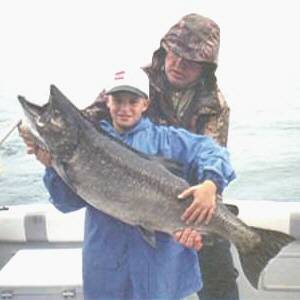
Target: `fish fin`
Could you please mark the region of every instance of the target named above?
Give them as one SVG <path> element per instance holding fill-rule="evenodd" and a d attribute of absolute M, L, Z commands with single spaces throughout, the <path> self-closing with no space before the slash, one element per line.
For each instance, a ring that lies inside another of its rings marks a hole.
<path fill-rule="evenodd" d="M 255 227 L 249 227 L 253 230 L 259 235 L 261 240 L 259 244 L 253 249 L 249 253 L 244 253 L 238 249 L 239 254 L 242 268 L 246 277 L 254 288 L 258 289 L 259 278 L 262 271 L 265 268 L 269 261 L 277 255 L 283 247 L 287 246 L 287 245 L 295 240 L 295 238 L 287 234 L 280 232 L 272 230 L 268 230 Z"/>
<path fill-rule="evenodd" d="M 143 238 L 151 247 L 156 248 L 156 240 L 155 231 L 147 229 L 141 226 L 137 226 L 137 227 Z"/>
<path fill-rule="evenodd" d="M 228 210 L 233 214 L 236 216 L 239 214 L 239 210 L 238 206 L 232 204 L 228 204 L 226 203 L 225 205 Z"/>

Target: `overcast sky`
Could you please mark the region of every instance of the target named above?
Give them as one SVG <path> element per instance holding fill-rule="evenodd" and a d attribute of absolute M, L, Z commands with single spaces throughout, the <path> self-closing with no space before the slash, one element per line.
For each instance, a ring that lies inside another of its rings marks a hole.
<path fill-rule="evenodd" d="M 187 13 L 195 12 L 212 18 L 221 26 L 221 43 L 218 72 L 219 84 L 228 100 L 233 104 L 241 100 L 247 92 L 248 98 L 265 99 L 271 90 L 277 89 L 277 94 L 293 93 L 298 87 L 294 86 L 295 78 L 299 78 L 300 61 L 299 56 L 300 51 L 299 40 L 300 19 L 298 15 L 297 0 L 274 1 L 262 0 L 160 0 L 136 0 L 68 1 L 0 0 L 0 92 L 13 98 L 17 94 L 22 94 L 34 101 L 45 102 L 48 96 L 50 83 L 56 84 L 67 96 L 80 105 L 90 103 L 102 88 L 109 73 L 127 64 L 142 65 L 150 62 L 153 51 L 158 48 L 160 39 L 172 25 Z"/>

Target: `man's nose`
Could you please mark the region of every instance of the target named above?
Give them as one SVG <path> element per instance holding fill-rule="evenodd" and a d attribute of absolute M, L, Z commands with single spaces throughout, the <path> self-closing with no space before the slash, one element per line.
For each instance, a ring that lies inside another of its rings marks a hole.
<path fill-rule="evenodd" d="M 183 65 L 184 59 L 182 57 L 178 56 L 176 56 L 176 58 L 174 60 L 174 66 L 176 66 L 178 68 L 183 67 Z"/>

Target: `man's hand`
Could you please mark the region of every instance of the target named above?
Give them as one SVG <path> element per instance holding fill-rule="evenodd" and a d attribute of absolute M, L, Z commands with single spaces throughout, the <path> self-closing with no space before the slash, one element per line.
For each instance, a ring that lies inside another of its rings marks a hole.
<path fill-rule="evenodd" d="M 217 188 L 213 181 L 209 180 L 206 180 L 202 183 L 191 187 L 182 192 L 177 198 L 182 199 L 192 196 L 193 200 L 192 204 L 187 208 L 182 216 L 182 220 L 189 224 L 200 224 L 205 221 L 205 225 L 209 223 L 212 217 L 216 207 L 216 196 Z"/>
<path fill-rule="evenodd" d="M 176 232 L 174 235 L 175 240 L 179 243 L 188 248 L 190 248 L 194 249 L 198 251 L 202 248 L 202 238 L 199 232 L 191 228 L 187 228 Z"/>

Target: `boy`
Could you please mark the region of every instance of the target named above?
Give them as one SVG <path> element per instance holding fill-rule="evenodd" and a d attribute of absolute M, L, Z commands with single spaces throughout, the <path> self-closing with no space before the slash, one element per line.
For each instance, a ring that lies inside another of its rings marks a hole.
<path fill-rule="evenodd" d="M 51 154 L 35 147 L 27 141 L 28 148 L 46 167 L 44 182 L 51 196 L 50 200 L 61 212 L 67 212 L 86 207 L 85 233 L 83 247 L 83 283 L 85 300 L 116 299 L 181 299 L 198 291 L 202 287 L 202 283 L 196 251 L 186 247 L 201 248 L 201 241 L 200 236 L 188 229 L 183 231 L 175 236 L 176 240 L 188 247 L 182 246 L 169 236 L 160 232 L 156 232 L 157 248 L 152 248 L 142 237 L 138 229 L 113 218 L 90 206 L 70 189 L 60 178 L 51 166 Z M 140 68 L 132 72 L 123 71 L 116 73 L 108 92 L 108 101 L 107 105 L 110 113 L 110 120 L 102 120 L 99 125 L 108 133 L 134 148 L 147 154 L 162 156 L 179 161 L 184 167 L 184 177 L 192 184 L 198 183 L 183 192 L 179 197 L 184 198 L 192 195 L 194 200 L 184 213 L 182 218 L 190 222 L 199 222 L 210 217 L 213 213 L 216 205 L 216 193 L 221 193 L 224 188 L 235 176 L 228 160 L 228 154 L 226 150 L 215 143 L 209 138 L 192 134 L 182 129 L 156 125 L 143 115 L 150 103 L 148 96 L 148 77 Z"/>

